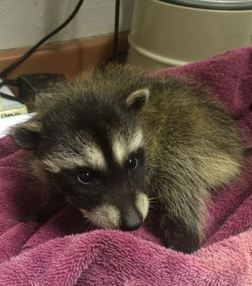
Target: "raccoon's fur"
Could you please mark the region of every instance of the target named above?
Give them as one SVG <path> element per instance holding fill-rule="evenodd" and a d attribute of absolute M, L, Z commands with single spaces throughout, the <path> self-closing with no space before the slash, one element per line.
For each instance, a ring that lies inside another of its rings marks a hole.
<path fill-rule="evenodd" d="M 202 87 L 174 77 L 160 78 L 149 78 L 142 72 L 129 67 L 111 66 L 111 67 L 81 76 L 74 84 L 67 84 L 55 88 L 55 93 L 49 98 L 45 98 L 39 103 L 36 116 L 30 120 L 15 127 L 11 133 L 18 146 L 29 151 L 34 172 L 39 178 L 52 185 L 58 186 L 66 201 L 78 208 L 92 223 L 104 228 L 117 228 L 125 230 L 132 230 L 140 226 L 146 217 L 150 218 L 150 224 L 160 231 L 164 245 L 185 252 L 191 252 L 199 248 L 202 240 L 202 232 L 207 200 L 212 189 L 228 183 L 239 174 L 243 158 L 243 145 L 233 125 L 232 119 L 220 105 L 210 100 L 208 93 Z"/>

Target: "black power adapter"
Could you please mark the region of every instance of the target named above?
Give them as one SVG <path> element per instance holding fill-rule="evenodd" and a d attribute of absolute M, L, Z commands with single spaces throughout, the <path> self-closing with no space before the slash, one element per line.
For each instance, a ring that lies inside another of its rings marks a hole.
<path fill-rule="evenodd" d="M 44 74 L 39 73 L 37 74 L 24 74 L 17 78 L 15 84 L 19 89 L 19 100 L 25 104 L 28 102 L 34 101 L 36 100 L 36 96 L 37 94 L 41 94 L 46 91 L 47 88 L 55 83 L 65 81 L 65 76 L 62 74 L 53 74 L 48 73 Z"/>
<path fill-rule="evenodd" d="M 40 96 L 47 92 L 48 87 L 53 85 L 59 82 L 64 82 L 67 80 L 63 74 L 45 73 L 35 73 L 33 74 L 24 74 L 15 79 L 11 79 L 3 81 L 1 85 L 6 85 L 13 86 L 18 88 L 19 95 L 16 97 L 5 95 L 1 92 L 1 96 L 11 100 L 17 101 L 27 105 L 27 106 L 31 108 L 35 105 L 36 97 L 39 93 Z"/>

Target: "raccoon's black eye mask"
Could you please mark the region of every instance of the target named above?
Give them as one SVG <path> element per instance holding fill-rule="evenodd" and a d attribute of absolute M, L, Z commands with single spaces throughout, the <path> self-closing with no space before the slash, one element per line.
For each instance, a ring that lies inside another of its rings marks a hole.
<path fill-rule="evenodd" d="M 95 172 L 90 168 L 83 168 L 82 170 L 78 171 L 77 172 L 77 178 L 79 182 L 86 185 L 90 184 L 95 180 L 96 176 Z M 124 169 L 131 171 L 137 169 L 139 162 L 140 158 L 139 158 L 138 154 L 132 154 L 125 163 L 124 167 L 126 168 Z"/>

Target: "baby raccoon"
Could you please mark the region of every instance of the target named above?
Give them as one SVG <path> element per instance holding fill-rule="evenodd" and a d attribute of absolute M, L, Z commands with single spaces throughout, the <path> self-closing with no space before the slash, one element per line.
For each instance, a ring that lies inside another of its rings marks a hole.
<path fill-rule="evenodd" d="M 202 240 L 202 230 L 206 208 L 206 204 L 212 189 L 228 183 L 239 174 L 243 156 L 243 145 L 232 125 L 232 119 L 218 104 L 209 99 L 207 92 L 196 85 L 174 77 L 158 78 L 150 78 L 142 72 L 129 67 L 124 67 L 115 65 L 80 77 L 74 84 L 64 84 L 60 87 L 56 87 L 53 96 L 42 99 L 38 106 L 36 115 L 28 121 L 17 125 L 11 132 L 17 145 L 22 148 L 29 151 L 34 172 L 41 180 L 52 186 L 57 186 L 66 201 L 75 207 L 94 224 L 100 227 L 127 230 L 135 230 L 140 226 L 148 215 L 150 222 L 161 234 L 164 245 L 179 251 L 189 253 L 199 248 Z M 52 204 L 56 204 L 55 200 L 51 199 Z M 49 193 L 53 199 L 54 192 Z"/>

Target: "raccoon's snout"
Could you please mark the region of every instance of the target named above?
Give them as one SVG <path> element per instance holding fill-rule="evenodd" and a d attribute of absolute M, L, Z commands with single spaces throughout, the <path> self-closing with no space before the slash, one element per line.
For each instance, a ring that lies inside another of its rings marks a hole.
<path fill-rule="evenodd" d="M 104 203 L 89 211 L 85 211 L 84 209 L 80 209 L 84 216 L 90 220 L 94 224 L 98 226 L 106 229 L 110 228 L 110 229 L 133 230 L 139 228 L 142 224 L 148 213 L 149 205 L 148 197 L 143 193 L 138 193 L 136 200 L 133 204 L 128 204 L 128 206 L 124 205 L 122 209 L 110 203 Z"/>
<path fill-rule="evenodd" d="M 137 229 L 142 225 L 143 221 L 143 215 L 136 209 L 132 209 L 127 212 L 127 213 L 122 216 L 120 229 L 128 231 L 136 230 Z"/>

